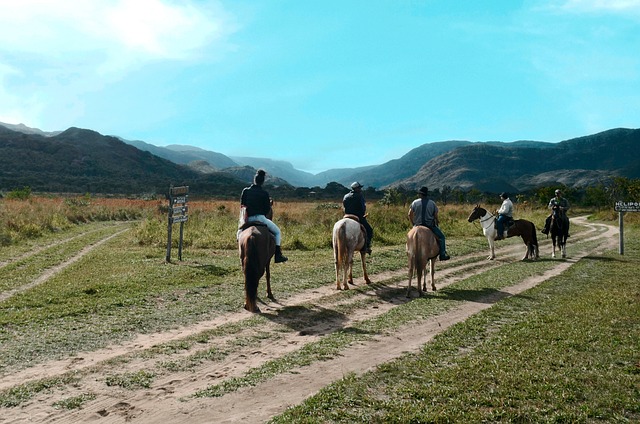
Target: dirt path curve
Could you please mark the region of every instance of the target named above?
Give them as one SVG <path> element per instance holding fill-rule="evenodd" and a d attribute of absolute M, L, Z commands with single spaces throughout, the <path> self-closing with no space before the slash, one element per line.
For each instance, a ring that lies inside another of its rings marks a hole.
<path fill-rule="evenodd" d="M 79 252 L 68 260 L 54 267 L 47 270 L 30 283 L 8 291 L 0 293 L 0 302 L 1 302 L 17 294 L 30 289 L 40 284 L 49 279 L 56 274 L 79 260 L 91 251 L 128 230 L 128 228 L 119 231 L 111 235 L 85 247 Z M 45 249 L 45 246 L 22 256 L 21 258 L 29 257 Z M 46 247 L 47 248 L 60 244 L 78 237 L 79 236 L 74 237 L 74 238 L 58 242 Z"/>
<path fill-rule="evenodd" d="M 192 399 L 184 398 L 213 383 L 235 376 L 241 376 L 248 370 L 321 337 L 324 331 L 319 323 L 317 334 L 294 334 L 263 345 L 251 355 L 234 355 L 222 363 L 209 364 L 193 371 L 169 373 L 154 383 L 152 388 L 133 391 L 104 388 L 97 375 L 89 373 L 83 378 L 81 390 L 99 394 L 98 398 L 79 410 L 68 411 L 52 410 L 51 406 L 54 401 L 70 394 L 54 393 L 37 399 L 18 409 L 11 410 L 11 416 L 0 417 L 0 423 L 52 422 L 79 423 L 91 422 L 108 423 L 134 422 L 149 423 L 186 422 L 192 423 L 263 422 L 292 405 L 296 405 L 328 384 L 350 373 L 359 374 L 400 356 L 406 352 L 413 352 L 432 339 L 438 333 L 505 298 L 526 290 L 564 271 L 588 254 L 595 253 L 593 249 L 575 255 L 568 260 L 558 261 L 551 270 L 475 302 L 467 302 L 458 308 L 442 314 L 420 325 L 401 329 L 388 336 L 378 336 L 372 341 L 360 343 L 342 351 L 336 359 L 316 363 L 278 376 L 256 386 L 239 390 L 218 398 Z M 175 340 L 233 321 L 238 322 L 248 317 L 245 313 L 224 315 L 215 320 L 198 324 L 187 329 L 179 329 L 160 334 L 141 336 L 132 342 L 85 354 L 65 361 L 57 361 L 0 378 L 0 390 L 33 379 L 55 376 L 70 371 L 81 373 L 92 367 L 100 368 L 103 363 L 136 350 L 140 351 L 163 342 Z M 475 274 L 501 265 L 498 261 L 484 262 L 479 271 L 477 262 L 465 265 L 462 257 L 461 264 L 438 272 L 436 285 L 440 288 Z M 262 310 L 267 314 L 285 306 L 315 301 L 336 291 L 329 287 L 302 293 L 286 300 L 285 304 L 270 305 Z M 616 245 L 617 228 L 608 226 L 605 233 L 595 230 L 602 224 L 588 224 L 585 218 L 575 219 L 598 234 L 591 239 L 605 240 L 596 250 L 610 249 Z M 354 314 L 348 320 L 355 321 L 381 314 L 407 300 L 398 299 Z M 119 365 L 130 371 L 147 369 L 150 362 L 142 360 L 134 363 Z M 406 270 L 377 274 L 377 280 L 391 279 L 406 274 Z M 521 255 L 520 250 L 507 254 L 512 247 L 499 250 L 502 257 L 510 261 Z M 406 287 L 406 281 L 402 281 L 396 287 Z M 334 326 L 350 324 L 343 322 Z"/>

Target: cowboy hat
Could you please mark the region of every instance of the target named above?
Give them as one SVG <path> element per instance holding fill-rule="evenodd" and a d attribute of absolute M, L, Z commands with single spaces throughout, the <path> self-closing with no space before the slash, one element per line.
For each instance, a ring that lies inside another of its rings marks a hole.
<path fill-rule="evenodd" d="M 426 186 L 422 186 L 417 192 L 420 194 L 427 196 L 428 194 L 428 188 Z"/>

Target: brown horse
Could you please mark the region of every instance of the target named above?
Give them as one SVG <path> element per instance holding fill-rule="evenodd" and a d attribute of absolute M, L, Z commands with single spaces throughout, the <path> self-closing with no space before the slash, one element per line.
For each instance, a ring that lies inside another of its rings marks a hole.
<path fill-rule="evenodd" d="M 352 270 L 353 266 L 353 256 L 356 251 L 360 251 L 364 279 L 367 284 L 371 283 L 366 270 L 365 254 L 366 232 L 364 228 L 359 222 L 357 217 L 352 215 L 346 215 L 334 224 L 332 235 L 332 241 L 336 274 L 336 289 L 340 291 L 341 287 L 345 290 L 349 289 L 348 284 L 353 284 Z"/>
<path fill-rule="evenodd" d="M 557 204 L 552 207 L 552 215 L 550 227 L 550 233 L 551 235 L 553 248 L 552 253 L 552 258 L 556 258 L 556 245 L 561 252 L 562 258 L 566 258 L 566 242 L 569 235 L 569 230 L 570 222 L 566 214 Z"/>
<path fill-rule="evenodd" d="M 435 268 L 435 261 L 439 254 L 439 247 L 437 239 L 433 233 L 429 228 L 422 226 L 414 226 L 408 233 L 407 238 L 406 249 L 408 257 L 409 271 L 409 275 L 408 288 L 406 296 L 410 298 L 411 287 L 411 283 L 414 272 L 417 274 L 417 288 L 420 297 L 422 293 L 427 291 L 426 283 L 427 277 L 426 267 L 429 263 L 429 271 L 432 290 L 437 291 L 434 280 Z"/>
<path fill-rule="evenodd" d="M 270 262 L 275 253 L 275 239 L 266 226 L 255 222 L 254 225 L 249 224 L 245 224 L 246 228 L 243 227 L 238 237 L 239 252 L 244 276 L 245 298 L 245 303 L 244 308 L 249 311 L 259 313 L 260 311 L 256 303 L 259 280 L 266 272 L 267 298 L 274 300 L 270 284 Z"/>
<path fill-rule="evenodd" d="M 535 225 L 531 222 L 523 219 L 513 221 L 513 225 L 507 228 L 507 238 L 515 236 L 520 236 L 527 247 L 525 254 L 522 260 L 539 258 L 539 248 L 537 238 Z M 495 227 L 495 223 L 496 217 L 477 204 L 468 218 L 468 222 L 472 222 L 477 219 L 480 221 L 484 234 L 488 240 L 490 248 L 490 255 L 488 259 L 492 260 L 496 257 L 494 248 L 497 231 Z"/>

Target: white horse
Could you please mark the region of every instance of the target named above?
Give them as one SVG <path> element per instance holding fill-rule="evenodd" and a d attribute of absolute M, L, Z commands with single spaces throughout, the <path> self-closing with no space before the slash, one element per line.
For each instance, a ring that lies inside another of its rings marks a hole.
<path fill-rule="evenodd" d="M 522 260 L 539 258 L 539 248 L 537 238 L 535 225 L 531 222 L 523 219 L 514 220 L 514 223 L 507 231 L 506 237 L 520 236 L 527 248 Z M 495 239 L 497 236 L 497 230 L 495 226 L 496 217 L 486 210 L 477 204 L 474 209 L 468 217 L 468 223 L 478 219 L 483 229 L 483 233 L 489 242 L 490 252 L 489 260 L 495 259 Z"/>
<path fill-rule="evenodd" d="M 366 231 L 355 216 L 350 215 L 347 215 L 335 223 L 332 234 L 332 240 L 336 274 L 336 289 L 340 291 L 341 287 L 345 290 L 349 289 L 348 283 L 353 284 L 352 270 L 353 266 L 353 257 L 355 251 L 360 251 L 364 278 L 367 284 L 371 283 L 366 270 L 365 255 Z"/>
<path fill-rule="evenodd" d="M 420 297 L 422 293 L 427 291 L 426 283 L 427 277 L 426 267 L 429 263 L 429 271 L 432 290 L 437 291 L 434 280 L 435 268 L 435 261 L 439 254 L 439 247 L 438 242 L 434 234 L 429 228 L 422 226 L 414 226 L 409 232 L 407 236 L 406 250 L 408 255 L 409 271 L 408 270 L 409 277 L 408 288 L 406 296 L 410 298 L 411 283 L 414 272 L 417 274 L 417 288 Z"/>

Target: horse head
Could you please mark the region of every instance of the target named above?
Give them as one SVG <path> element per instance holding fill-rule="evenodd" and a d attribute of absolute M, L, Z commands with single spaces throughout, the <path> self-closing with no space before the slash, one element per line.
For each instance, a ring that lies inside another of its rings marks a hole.
<path fill-rule="evenodd" d="M 479 204 L 477 204 L 471 213 L 468 218 L 468 222 L 471 222 L 477 219 L 479 219 L 486 214 L 486 210 L 482 208 Z"/>

